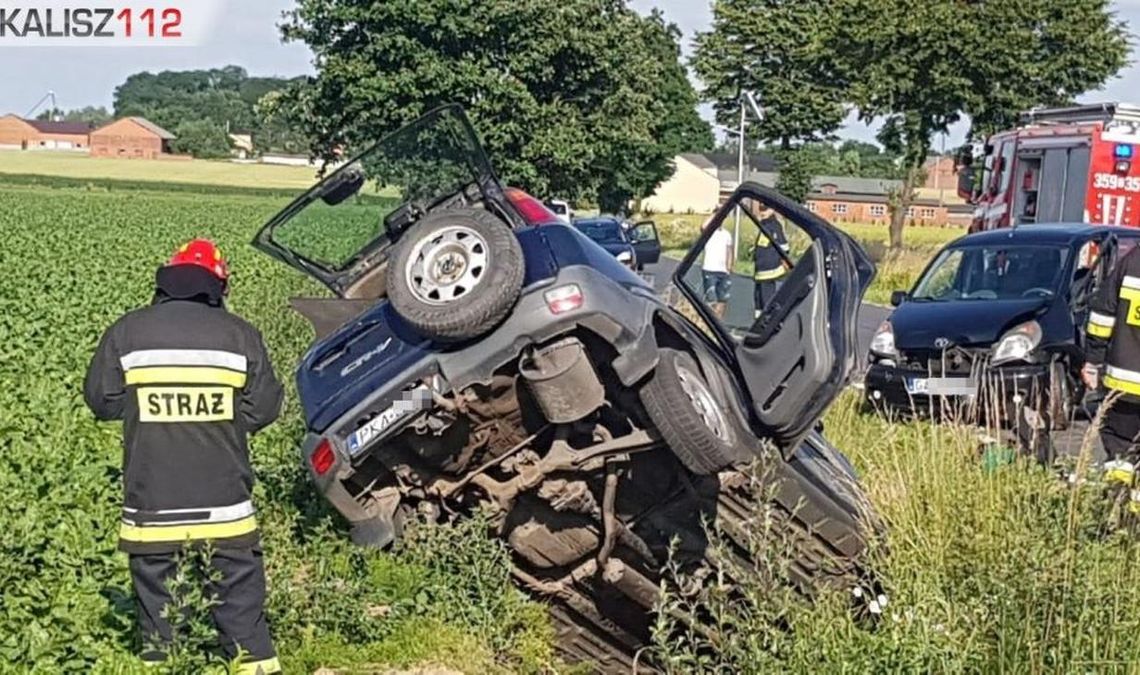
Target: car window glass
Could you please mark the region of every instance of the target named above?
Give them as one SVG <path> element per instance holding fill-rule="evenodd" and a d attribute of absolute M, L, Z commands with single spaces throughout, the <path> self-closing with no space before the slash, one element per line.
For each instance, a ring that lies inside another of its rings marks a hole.
<path fill-rule="evenodd" d="M 273 229 L 271 237 L 274 243 L 332 270 L 345 269 L 364 251 L 386 234 L 385 219 L 403 204 L 413 204 L 423 211 L 467 190 L 478 181 L 478 157 L 481 153 L 464 122 L 452 112 L 443 110 L 385 138 L 349 163 L 342 166 L 328 176 L 308 195 L 310 201 Z"/>
<path fill-rule="evenodd" d="M 742 335 L 751 331 L 790 274 L 811 248 L 811 238 L 797 226 L 756 200 L 744 199 L 739 210 L 739 228 L 735 217 L 729 216 L 719 230 L 705 241 L 697 257 L 698 262 L 687 271 L 684 282 L 690 292 L 700 299 L 706 308 L 723 326 L 736 335 Z"/>
<path fill-rule="evenodd" d="M 1007 247 L 972 247 L 948 250 L 939 255 L 917 284 L 912 297 L 918 301 L 949 301 L 1011 299 L 1035 297 L 1051 297 L 1060 291 L 1060 277 L 1068 256 L 1068 249 L 1060 246 L 1011 246 Z"/>
<path fill-rule="evenodd" d="M 574 224 L 580 231 L 593 241 L 603 244 L 614 243 L 625 243 L 624 231 L 618 223 L 614 221 L 580 221 Z"/>

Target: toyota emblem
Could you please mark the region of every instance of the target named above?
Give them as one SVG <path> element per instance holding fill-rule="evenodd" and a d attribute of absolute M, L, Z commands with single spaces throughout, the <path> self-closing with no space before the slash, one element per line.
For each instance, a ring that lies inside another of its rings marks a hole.
<path fill-rule="evenodd" d="M 951 346 L 951 342 L 948 338 L 942 337 L 938 337 L 934 342 L 935 347 L 939 349 L 945 349 Z"/>

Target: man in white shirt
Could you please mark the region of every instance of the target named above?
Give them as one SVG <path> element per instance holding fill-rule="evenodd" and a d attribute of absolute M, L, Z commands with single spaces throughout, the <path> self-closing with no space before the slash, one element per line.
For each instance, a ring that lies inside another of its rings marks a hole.
<path fill-rule="evenodd" d="M 730 294 L 733 251 L 733 237 L 726 227 L 722 227 L 712 234 L 705 247 L 702 268 L 703 289 L 706 302 L 710 303 L 714 315 L 721 319 L 725 317 L 726 307 Z"/>

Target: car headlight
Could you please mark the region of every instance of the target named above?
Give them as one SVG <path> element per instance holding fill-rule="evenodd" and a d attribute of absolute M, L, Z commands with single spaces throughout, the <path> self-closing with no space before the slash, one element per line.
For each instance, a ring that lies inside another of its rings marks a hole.
<path fill-rule="evenodd" d="M 1030 321 L 1014 327 L 1003 335 L 993 349 L 991 363 L 995 365 L 1027 359 L 1036 347 L 1040 344 L 1042 337 L 1042 330 L 1037 321 Z"/>
<path fill-rule="evenodd" d="M 627 263 L 631 263 L 633 260 L 633 253 L 627 250 L 619 253 L 615 258 L 620 262 Z"/>
<path fill-rule="evenodd" d="M 890 321 L 884 321 L 877 330 L 872 339 L 870 345 L 870 351 L 877 356 L 888 357 L 897 357 L 898 353 L 895 344 L 895 340 L 893 332 L 893 328 Z"/>

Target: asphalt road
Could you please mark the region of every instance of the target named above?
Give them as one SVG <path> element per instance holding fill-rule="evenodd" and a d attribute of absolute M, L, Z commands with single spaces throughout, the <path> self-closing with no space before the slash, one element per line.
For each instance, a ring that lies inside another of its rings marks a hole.
<path fill-rule="evenodd" d="M 750 278 L 733 274 L 730 300 L 727 307 L 726 322 L 729 326 L 742 327 L 751 325 L 753 284 Z M 871 340 L 876 330 L 891 313 L 892 308 L 863 302 L 860 308 L 857 320 L 858 363 L 861 369 L 865 366 Z M 1075 456 L 1079 451 L 1089 423 L 1084 419 L 1077 419 L 1067 431 L 1053 433 L 1053 441 L 1059 455 Z M 678 261 L 663 257 L 658 264 L 646 266 L 644 273 L 653 276 L 654 287 L 659 292 L 664 291 L 672 279 L 677 267 Z M 700 270 L 690 270 L 687 283 L 700 288 Z M 1098 442 L 1096 447 L 1097 459 L 1104 458 Z M 854 381 L 861 381 L 861 374 L 856 374 Z"/>

